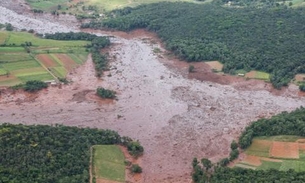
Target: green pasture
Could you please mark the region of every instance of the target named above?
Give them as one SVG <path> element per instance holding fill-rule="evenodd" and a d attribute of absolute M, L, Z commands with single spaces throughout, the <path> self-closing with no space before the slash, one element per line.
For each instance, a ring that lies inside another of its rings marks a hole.
<path fill-rule="evenodd" d="M 8 79 L 4 78 L 0 78 L 0 86 L 12 86 L 22 83 L 20 82 L 22 81 L 17 78 L 6 78 Z M 3 75 L 2 77 L 4 77 Z"/>
<path fill-rule="evenodd" d="M 24 52 L 20 52 L 22 53 L 13 53 L 7 54 L 9 53 L 1 54 L 0 52 L 0 62 L 9 62 L 24 61 L 33 59 L 30 55 Z"/>
<path fill-rule="evenodd" d="M 42 39 L 31 34 L 26 32 L 10 32 L 10 36 L 6 44 L 11 44 L 20 45 L 25 43 L 26 42 L 31 42 L 33 46 L 46 47 L 50 48 L 54 47 L 58 48 L 67 47 L 73 48 L 74 47 L 82 47 L 88 44 L 90 42 L 86 41 L 63 41 L 47 39 Z"/>
<path fill-rule="evenodd" d="M 266 140 L 263 144 L 261 140 L 257 139 L 253 139 L 252 143 L 250 147 L 246 149 L 245 153 L 249 155 L 264 157 L 269 157 L 269 151 L 272 144 L 272 141 L 268 141 Z"/>
<path fill-rule="evenodd" d="M 286 135 L 280 135 L 278 136 L 263 136 L 257 137 L 254 139 L 259 140 L 264 140 L 273 141 L 288 142 L 295 142 L 299 139 L 304 138 L 300 136 Z"/>
<path fill-rule="evenodd" d="M 44 73 L 46 74 L 34 74 L 30 75 L 20 76 L 17 78 L 19 79 L 23 82 L 25 83 L 25 82 L 33 80 L 47 81 L 48 80 L 54 80 L 53 76 L 48 73 Z"/>
<path fill-rule="evenodd" d="M 100 178 L 105 179 L 122 182 L 126 181 L 125 180 L 125 166 L 124 162 L 125 158 L 123 153 L 118 146 L 112 145 L 98 145 L 93 147 L 93 153 L 94 151 L 93 157 L 93 161 L 95 173 L 96 178 Z"/>
<path fill-rule="evenodd" d="M 6 75 L 7 74 L 7 70 L 3 69 L 5 68 L 0 68 L 0 77 L 2 75 Z"/>
<path fill-rule="evenodd" d="M 72 59 L 78 64 L 82 64 L 86 61 L 88 54 L 89 53 L 84 52 L 86 53 L 80 54 L 68 54 L 68 56 Z"/>
<path fill-rule="evenodd" d="M 82 12 L 81 7 L 83 6 L 88 7 L 89 5 L 94 6 L 96 6 L 99 10 L 108 11 L 109 11 L 126 7 L 134 7 L 143 4 L 155 3 L 167 1 L 170 2 L 183 2 L 204 3 L 213 1 L 211 0 L 207 0 L 204 2 L 199 2 L 195 0 L 83 0 L 84 4 L 80 4 L 77 6 L 75 6 L 71 9 L 66 9 L 69 5 L 69 0 L 54 0 L 50 1 L 40 0 L 27 0 L 27 1 L 33 9 L 38 9 L 42 10 L 47 11 L 57 10 L 58 5 L 62 5 L 62 9 L 59 11 L 64 11 L 74 13 L 78 12 L 76 13 Z M 75 5 L 77 5 L 78 4 L 71 2 Z"/>
<path fill-rule="evenodd" d="M 6 63 L 2 64 L 2 67 L 10 71 L 29 68 L 41 67 L 39 63 L 35 60 L 27 60 L 29 61 L 24 61 L 16 62 Z"/>
<path fill-rule="evenodd" d="M 257 170 L 263 170 L 274 169 L 279 170 L 282 164 L 282 162 L 278 162 L 266 161 L 262 160 L 262 164 L 258 167 L 257 166 Z"/>
<path fill-rule="evenodd" d="M 25 52 L 25 49 L 22 47 L 0 47 L 0 53 L 14 53 Z"/>
<path fill-rule="evenodd" d="M 9 34 L 8 32 L 0 31 L 0 45 L 5 43 L 6 39 L 8 38 Z"/>
<path fill-rule="evenodd" d="M 30 5 L 33 9 L 38 9 L 47 11 L 48 10 L 56 10 L 58 5 L 61 4 L 61 5 L 66 3 L 70 1 L 68 0 L 54 0 L 50 1 L 50 0 L 49 1 L 43 0 L 26 0 Z"/>
<path fill-rule="evenodd" d="M 56 67 L 50 68 L 51 72 L 56 76 L 60 78 L 64 78 L 66 76 L 67 72 L 67 71 L 64 67 L 60 66 L 58 67 Z"/>

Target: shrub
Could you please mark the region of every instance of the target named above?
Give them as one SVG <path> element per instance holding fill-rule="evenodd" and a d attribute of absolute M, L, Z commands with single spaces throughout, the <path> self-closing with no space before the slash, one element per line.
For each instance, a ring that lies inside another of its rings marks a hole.
<path fill-rule="evenodd" d="M 107 98 L 112 99 L 116 97 L 116 92 L 111 90 L 106 89 L 101 87 L 100 87 L 98 88 L 97 89 L 97 95 L 102 98 Z"/>
<path fill-rule="evenodd" d="M 143 146 L 142 147 L 138 141 L 131 141 L 133 142 L 129 142 L 127 145 L 127 148 L 130 154 L 133 156 L 137 157 L 143 154 L 144 149 Z"/>
<path fill-rule="evenodd" d="M 232 161 L 236 159 L 238 157 L 239 153 L 238 149 L 233 150 L 231 151 L 229 160 Z"/>
<path fill-rule="evenodd" d="M 234 150 L 238 148 L 238 145 L 236 141 L 234 139 L 231 144 L 231 150 Z"/>
<path fill-rule="evenodd" d="M 30 92 L 34 92 L 40 90 L 44 88 L 47 88 L 48 86 L 47 84 L 41 81 L 35 80 L 31 80 L 33 81 L 27 81 L 24 86 L 24 90 Z"/>
<path fill-rule="evenodd" d="M 299 85 L 300 92 L 301 91 L 305 91 L 305 83 L 303 83 Z"/>
<path fill-rule="evenodd" d="M 191 73 L 194 72 L 195 67 L 192 65 L 190 65 L 188 70 L 190 74 Z"/>
<path fill-rule="evenodd" d="M 131 172 L 134 173 L 142 173 L 142 168 L 137 164 L 133 164 L 131 167 Z"/>

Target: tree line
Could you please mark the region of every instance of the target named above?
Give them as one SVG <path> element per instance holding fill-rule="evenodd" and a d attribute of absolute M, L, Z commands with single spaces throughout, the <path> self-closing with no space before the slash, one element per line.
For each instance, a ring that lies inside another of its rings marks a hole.
<path fill-rule="evenodd" d="M 287 6 L 278 6 L 248 7 L 238 8 L 221 6 L 215 2 L 210 4 L 198 4 L 177 2 L 173 3 L 164 2 L 162 3 L 143 5 L 133 8 L 126 8 L 112 11 L 109 15 L 111 17 L 100 21 L 93 21 L 82 25 L 83 28 L 93 28 L 100 29 L 107 28 L 128 31 L 139 28 L 144 28 L 156 32 L 165 43 L 167 48 L 186 61 L 197 61 L 218 60 L 224 63 L 224 71 L 228 73 L 234 73 L 241 69 L 248 71 L 253 70 L 259 70 L 267 72 L 271 74 L 271 82 L 277 88 L 287 85 L 296 73 L 305 73 L 305 57 L 304 53 L 305 49 L 304 45 L 305 41 L 304 33 L 305 25 L 305 12 L 304 8 L 287 8 Z"/>
<path fill-rule="evenodd" d="M 70 127 L 59 125 L 54 126 L 36 125 L 27 126 L 23 125 L 13 125 L 8 123 L 0 125 L 0 183 L 27 183 L 31 182 L 40 183 L 89 183 L 90 146 L 100 144 L 122 144 L 126 146 L 133 146 L 133 141 L 129 138 L 120 136 L 117 132 L 110 130 L 104 130 L 85 128 Z M 142 154 L 144 149 L 141 145 L 137 144 L 140 148 Z"/>

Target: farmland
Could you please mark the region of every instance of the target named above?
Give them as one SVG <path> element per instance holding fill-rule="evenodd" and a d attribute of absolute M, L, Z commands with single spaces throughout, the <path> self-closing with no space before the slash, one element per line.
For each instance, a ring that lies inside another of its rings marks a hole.
<path fill-rule="evenodd" d="M 305 171 L 305 160 L 304 139 L 303 137 L 293 136 L 272 136 L 270 137 L 258 137 L 254 139 L 250 147 L 245 150 L 245 158 L 241 161 L 235 164 L 236 167 L 240 167 L 261 170 L 267 170 L 272 168 L 277 170 L 286 171 L 293 168 L 296 172 Z"/>
<path fill-rule="evenodd" d="M 194 2 L 199 3 L 198 1 L 192 0 L 110 0 L 112 1 L 106 0 L 86 0 L 79 2 L 80 1 L 58 0 L 49 1 L 31 0 L 27 0 L 27 1 L 30 5 L 32 9 L 37 9 L 45 11 L 57 11 L 61 12 L 66 11 L 75 14 L 85 14 L 87 10 L 88 11 L 94 11 L 98 12 L 103 11 L 109 11 L 126 7 L 134 7 L 143 4 L 156 3 L 165 1 L 174 2 L 184 1 L 185 2 Z M 209 2 L 212 0 L 208 0 L 205 2 Z M 60 9 L 59 7 L 58 5 L 60 5 Z"/>
<path fill-rule="evenodd" d="M 110 180 L 120 182 L 124 182 L 125 180 L 125 166 L 124 162 L 125 158 L 123 153 L 118 146 L 112 145 L 96 145 L 98 146 L 93 146 L 93 173 L 95 177 L 97 180 L 102 179 Z"/>
<path fill-rule="evenodd" d="M 22 32 L 8 32 L 2 31 L 0 34 L 0 40 L 2 40 L 3 47 L 0 47 L 0 86 L 11 86 L 31 80 L 40 80 L 44 81 L 49 80 L 55 80 L 58 78 L 64 78 L 68 72 L 85 61 L 88 54 L 85 50 L 84 46 L 89 43 L 86 41 L 62 41 L 42 39 L 28 33 Z M 27 44 L 31 46 L 26 46 Z"/>

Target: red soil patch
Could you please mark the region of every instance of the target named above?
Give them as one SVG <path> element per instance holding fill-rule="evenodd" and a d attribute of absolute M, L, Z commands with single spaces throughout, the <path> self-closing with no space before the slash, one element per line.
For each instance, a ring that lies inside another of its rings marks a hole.
<path fill-rule="evenodd" d="M 256 76 L 256 71 L 251 71 L 245 74 L 246 79 L 247 78 L 255 78 Z"/>
<path fill-rule="evenodd" d="M 284 142 L 278 142 L 274 141 L 272 145 L 271 149 L 269 153 L 270 157 L 278 158 L 282 158 L 297 159 L 299 158 L 299 145 L 298 143 Z"/>
<path fill-rule="evenodd" d="M 17 78 L 13 75 L 8 75 L 10 76 L 5 75 L 1 75 L 0 77 L 0 81 L 3 81 L 16 79 Z"/>
<path fill-rule="evenodd" d="M 48 54 L 41 54 L 37 56 L 37 57 L 42 64 L 48 68 L 50 67 L 54 67 L 58 65 L 52 58 L 50 58 Z"/>
<path fill-rule="evenodd" d="M 305 150 L 305 144 L 301 143 L 299 143 L 299 150 Z"/>
<path fill-rule="evenodd" d="M 261 164 L 260 158 L 256 156 L 247 155 L 245 159 L 243 161 L 247 163 L 248 164 L 256 166 L 260 166 Z"/>
<path fill-rule="evenodd" d="M 77 65 L 74 61 L 74 60 L 71 59 L 68 55 L 64 54 L 55 54 L 56 57 L 63 63 L 65 68 L 69 71 L 70 71 Z"/>
<path fill-rule="evenodd" d="M 102 179 L 96 179 L 96 183 L 121 183 L 119 182 L 110 180 Z"/>

